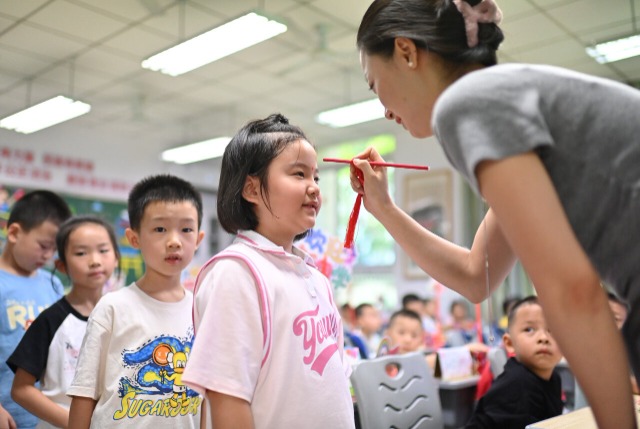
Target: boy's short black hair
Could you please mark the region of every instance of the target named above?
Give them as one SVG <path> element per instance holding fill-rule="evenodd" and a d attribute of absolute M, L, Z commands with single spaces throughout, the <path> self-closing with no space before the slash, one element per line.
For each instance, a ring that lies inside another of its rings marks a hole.
<path fill-rule="evenodd" d="M 202 197 L 192 184 L 185 180 L 169 174 L 161 174 L 159 175 L 149 176 L 143 179 L 136 184 L 129 193 L 128 206 L 129 221 L 131 229 L 139 231 L 144 211 L 149 204 L 155 202 L 175 203 L 184 202 L 191 202 L 197 210 L 198 220 L 198 229 L 200 228 L 203 215 L 203 208 Z"/>
<path fill-rule="evenodd" d="M 355 309 L 355 317 L 358 318 L 362 315 L 365 309 L 369 308 L 373 308 L 373 305 L 369 303 L 361 303 L 363 304 L 359 304 Z"/>
<path fill-rule="evenodd" d="M 509 312 L 513 305 L 523 298 L 517 297 L 513 296 L 515 297 L 507 297 L 503 300 L 502 305 L 503 314 L 507 316 Z"/>
<path fill-rule="evenodd" d="M 395 320 L 400 317 L 404 317 L 412 319 L 418 322 L 422 329 L 422 320 L 419 314 L 412 310 L 404 309 L 400 309 L 392 314 L 389 320 L 388 325 L 388 329 L 392 326 Z"/>
<path fill-rule="evenodd" d="M 509 312 L 508 319 L 508 328 L 511 328 L 514 322 L 516 314 L 518 309 L 524 305 L 540 305 L 537 296 L 532 295 L 521 299 L 516 302 L 511 308 Z"/>
<path fill-rule="evenodd" d="M 12 208 L 7 223 L 7 227 L 14 223 L 19 224 L 22 229 L 27 232 L 38 227 L 46 221 L 49 221 L 58 226 L 72 215 L 69 206 L 60 196 L 53 192 L 46 190 L 35 190 L 25 194 L 19 199 L 15 203 Z"/>
<path fill-rule="evenodd" d="M 406 309 L 407 305 L 413 302 L 420 302 L 424 304 L 426 303 L 425 300 L 418 296 L 417 294 L 410 293 L 405 295 L 404 295 L 402 299 L 402 307 Z"/>

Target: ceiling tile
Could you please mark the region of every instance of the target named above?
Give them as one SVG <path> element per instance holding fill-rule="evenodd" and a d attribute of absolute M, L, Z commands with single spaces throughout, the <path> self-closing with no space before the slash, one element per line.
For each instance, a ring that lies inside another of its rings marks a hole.
<path fill-rule="evenodd" d="M 124 22 L 135 21 L 139 21 L 144 19 L 153 14 L 161 14 L 168 7 L 175 5 L 175 0 L 109 0 L 105 2 L 104 0 L 65 0 L 69 3 L 71 3 Z"/>
<path fill-rule="evenodd" d="M 29 18 L 27 22 L 32 24 L 41 26 L 42 29 L 48 29 L 52 32 L 62 36 L 67 35 L 72 37 L 79 41 L 94 42 L 102 39 L 113 33 L 119 31 L 123 26 L 123 22 L 66 1 L 55 1 L 48 5 L 44 11 L 35 14 Z M 73 26 L 68 24 L 73 22 Z"/>
<path fill-rule="evenodd" d="M 25 77 L 30 75 L 39 70 L 46 68 L 53 59 L 37 55 L 35 55 L 26 50 L 18 49 L 15 47 L 10 45 L 0 44 L 0 68 L 8 72 L 14 73 Z"/>
<path fill-rule="evenodd" d="M 173 39 L 167 35 L 154 31 L 150 31 L 146 28 L 141 26 L 136 26 L 127 29 L 105 41 L 104 45 L 132 56 L 140 62 L 145 59 L 154 54 L 173 44 L 177 39 Z"/>
<path fill-rule="evenodd" d="M 166 9 L 164 13 L 151 16 L 144 23 L 145 28 L 153 29 L 174 38 L 174 42 L 169 42 L 164 46 L 159 46 L 157 50 L 162 50 L 168 48 L 181 41 L 196 36 L 217 26 L 226 21 L 225 17 L 217 16 L 215 14 L 195 8 L 189 2 L 185 2 L 184 14 L 179 2 L 176 2 L 174 6 Z"/>
<path fill-rule="evenodd" d="M 554 7 L 546 12 L 551 16 L 570 32 L 574 34 L 584 33 L 586 31 L 612 25 L 619 26 L 626 23 L 628 26 L 626 32 L 631 32 L 632 28 L 631 10 L 629 4 L 629 0 L 609 0 L 605 1 L 595 0 L 583 0 L 578 2 L 576 1 Z"/>
<path fill-rule="evenodd" d="M 240 88 L 257 96 L 279 90 L 287 84 L 283 80 L 283 79 L 268 73 L 261 72 L 260 70 L 246 70 L 233 76 L 229 76 L 220 82 L 223 85 L 229 85 L 233 87 Z"/>
<path fill-rule="evenodd" d="M 254 94 L 240 88 L 233 87 L 228 84 L 219 84 L 217 85 L 213 85 L 203 86 L 199 88 L 193 88 L 187 95 L 192 99 L 197 100 L 202 103 L 206 103 L 212 108 L 229 105 L 243 104 L 249 102 L 252 98 Z M 200 114 L 197 110 L 194 114 Z"/>
<path fill-rule="evenodd" d="M 32 54 L 59 60 L 71 57 L 85 47 L 85 44 L 80 41 L 61 36 L 60 34 L 54 33 L 33 27 L 27 23 L 21 25 L 13 28 L 0 36 L 0 43 L 4 45 L 11 45 L 16 46 L 23 50 L 32 52 Z"/>
<path fill-rule="evenodd" d="M 343 0 L 316 0 L 311 5 L 310 10 L 320 10 L 326 14 L 351 25 L 353 30 L 356 30 L 364 14 L 371 3 L 369 0 L 351 0 L 347 2 Z"/>
<path fill-rule="evenodd" d="M 9 0 L 5 1 L 0 1 L 0 14 L 6 16 L 20 19 L 32 13 L 42 6 L 51 0 L 36 0 L 22 1 Z"/>
<path fill-rule="evenodd" d="M 537 47 L 513 54 L 515 61 L 522 62 L 556 65 L 560 66 L 569 62 L 575 62 L 584 60 L 588 57 L 581 44 L 572 39 L 566 39 L 551 43 L 544 43 Z"/>
<path fill-rule="evenodd" d="M 0 11 L 0 33 L 1 33 L 7 30 L 10 26 L 14 24 L 15 20 L 6 16 L 4 16 Z"/>
<path fill-rule="evenodd" d="M 554 22 L 547 17 L 539 14 L 522 17 L 522 18 L 503 22 L 501 26 L 505 34 L 505 40 L 500 48 L 509 52 L 520 51 L 537 47 L 558 39 L 568 37 L 568 35 Z"/>
<path fill-rule="evenodd" d="M 142 73 L 142 69 L 138 60 L 131 57 L 123 57 L 121 53 L 107 47 L 99 47 L 84 53 L 75 59 L 75 63 L 79 66 L 91 70 L 99 70 L 103 73 L 114 77 L 125 76 L 134 73 Z"/>

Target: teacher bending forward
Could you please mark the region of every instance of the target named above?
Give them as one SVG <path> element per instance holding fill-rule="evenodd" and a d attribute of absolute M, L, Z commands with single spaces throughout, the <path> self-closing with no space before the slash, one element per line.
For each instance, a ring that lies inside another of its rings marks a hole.
<path fill-rule="evenodd" d="M 364 207 L 381 222 L 410 257 L 432 277 L 477 303 L 487 298 L 484 257 L 488 255 L 490 288 L 495 289 L 505 278 L 517 258 L 522 262 L 536 289 L 550 327 L 588 399 L 600 428 L 635 428 L 629 373 L 629 360 L 640 377 L 640 92 L 620 83 L 550 66 L 519 64 L 496 65 L 496 51 L 504 36 L 498 25 L 502 14 L 493 0 L 375 0 L 364 15 L 357 36 L 365 78 L 386 109 L 386 116 L 420 139 L 435 134 L 452 165 L 490 205 L 470 250 L 446 241 L 423 228 L 394 204 L 388 192 L 386 170 L 366 162 L 382 160 L 373 148 L 361 153 L 353 163 L 364 173 L 364 188 L 352 168 L 351 181 L 354 190 L 364 195 Z M 628 355 L 610 312 L 600 278 L 612 285 L 632 309 L 623 329 Z"/>

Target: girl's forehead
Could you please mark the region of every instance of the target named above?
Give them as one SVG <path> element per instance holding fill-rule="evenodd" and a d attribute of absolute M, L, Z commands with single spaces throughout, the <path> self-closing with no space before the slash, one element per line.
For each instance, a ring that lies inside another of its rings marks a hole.
<path fill-rule="evenodd" d="M 310 162 L 317 163 L 317 154 L 315 149 L 311 143 L 303 139 L 299 139 L 287 145 L 280 153 L 277 158 L 284 158 L 291 162 L 303 162 L 308 163 Z"/>

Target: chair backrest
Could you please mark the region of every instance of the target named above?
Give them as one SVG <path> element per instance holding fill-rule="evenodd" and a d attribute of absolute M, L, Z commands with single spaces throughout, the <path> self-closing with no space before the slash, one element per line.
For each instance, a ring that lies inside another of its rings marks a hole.
<path fill-rule="evenodd" d="M 434 378 L 422 352 L 400 355 L 389 355 L 360 362 L 354 369 L 351 379 L 357 404 L 360 421 L 363 429 L 443 429 L 442 412 L 437 381 Z M 397 368 L 396 375 L 393 370 L 391 375 L 387 372 L 388 368 Z"/>
<path fill-rule="evenodd" d="M 504 371 L 504 367 L 508 359 L 506 351 L 501 347 L 493 347 L 487 352 L 487 357 L 494 380 L 496 378 Z"/>

